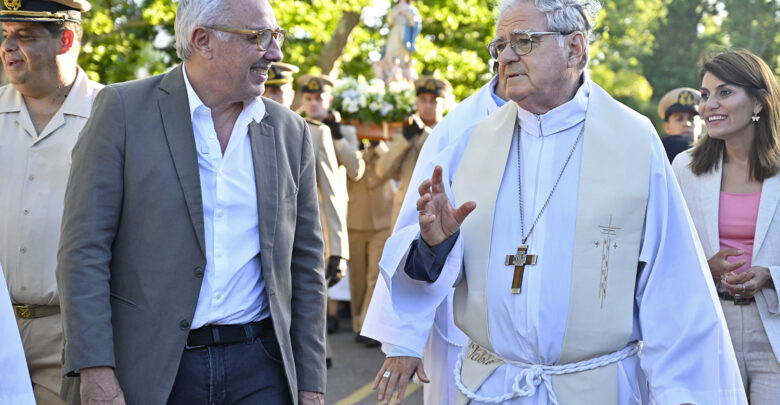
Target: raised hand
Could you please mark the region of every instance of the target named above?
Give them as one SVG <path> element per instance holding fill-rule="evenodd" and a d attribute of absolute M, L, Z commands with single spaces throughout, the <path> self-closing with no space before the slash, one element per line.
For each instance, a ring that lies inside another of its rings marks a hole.
<path fill-rule="evenodd" d="M 442 176 L 442 167 L 437 165 L 434 169 L 431 179 L 427 179 L 419 186 L 418 190 L 420 197 L 417 202 L 417 209 L 419 213 L 419 221 L 421 236 L 424 242 L 431 246 L 437 245 L 445 240 L 450 236 L 457 232 L 465 218 L 476 208 L 476 202 L 468 201 L 456 209 L 449 201 L 445 191 Z"/>

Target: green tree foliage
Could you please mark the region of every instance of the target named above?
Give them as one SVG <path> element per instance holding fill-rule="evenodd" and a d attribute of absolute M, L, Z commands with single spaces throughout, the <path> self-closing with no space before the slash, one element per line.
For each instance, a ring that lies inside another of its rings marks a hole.
<path fill-rule="evenodd" d="M 591 51 L 591 77 L 619 99 L 654 119 L 657 100 L 669 89 L 681 86 L 697 87 L 700 55 L 705 51 L 727 47 L 745 47 L 763 56 L 776 72 L 780 73 L 780 0 L 604 0 Z M 290 32 L 283 50 L 286 61 L 300 66 L 302 72 L 329 73 L 335 76 L 372 76 L 371 65 L 380 57 L 388 31 L 385 14 L 391 5 L 391 0 L 272 0 L 278 23 Z M 86 16 L 84 45 L 79 62 L 93 79 L 106 83 L 128 80 L 142 75 L 161 73 L 178 62 L 172 39 L 176 0 L 92 0 L 93 8 Z M 485 48 L 494 33 L 494 7 L 498 0 L 428 0 L 413 2 L 423 16 L 423 27 L 413 59 L 419 74 L 437 74 L 452 82 L 457 99 L 465 98 L 491 77 L 489 57 Z"/>
<path fill-rule="evenodd" d="M 105 83 L 111 83 L 129 80 L 145 74 L 157 74 L 165 71 L 178 60 L 172 42 L 173 24 L 177 4 L 167 0 L 91 0 L 92 9 L 86 16 L 83 23 L 84 31 L 83 45 L 78 64 L 84 68 L 92 79 Z"/>

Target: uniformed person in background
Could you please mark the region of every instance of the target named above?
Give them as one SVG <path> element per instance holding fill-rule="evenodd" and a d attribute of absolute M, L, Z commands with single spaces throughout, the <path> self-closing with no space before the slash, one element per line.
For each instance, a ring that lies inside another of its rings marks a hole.
<path fill-rule="evenodd" d="M 692 88 L 683 87 L 671 90 L 662 97 L 659 103 L 658 110 L 659 116 L 665 120 L 664 129 L 667 135 L 662 141 L 670 163 L 677 154 L 690 148 L 696 138 L 700 135 L 701 125 L 698 116 L 698 106 L 701 99 L 700 92 Z"/>
<path fill-rule="evenodd" d="M 358 139 L 353 126 L 341 124 L 338 113 L 330 109 L 333 98 L 333 83 L 328 76 L 321 75 L 304 75 L 297 79 L 302 96 L 303 109 L 313 137 L 317 132 L 327 142 L 333 145 L 335 157 L 336 179 L 340 185 L 339 189 L 344 191 L 332 195 L 333 205 L 339 207 L 344 216 L 343 232 L 338 234 L 340 239 L 338 245 L 341 249 L 340 260 L 336 262 L 332 252 L 328 262 L 337 276 L 335 280 L 348 276 L 349 247 L 346 222 L 348 196 L 347 191 L 347 178 L 354 179 L 360 179 L 365 170 L 365 164 L 358 149 Z M 338 301 L 350 301 L 348 283 L 345 279 L 343 283 L 337 284 L 333 283 L 333 288 L 329 289 L 328 312 L 328 333 L 338 332 Z M 327 231 L 326 236 L 326 246 L 330 244 L 327 239 L 333 232 Z"/>
<path fill-rule="evenodd" d="M 82 34 L 81 22 L 82 12 L 89 11 L 90 5 L 86 0 L 5 0 L 0 9 L 0 21 L 2 25 L 2 45 L 0 55 L 9 84 L 0 88 L 0 158 L 2 165 L 0 185 L 0 259 L 15 312 L 37 404 L 63 404 L 60 396 L 63 337 L 55 270 L 65 190 L 69 174 L 71 150 L 90 113 L 93 100 L 102 85 L 89 80 L 83 70 L 77 66 Z"/>
<path fill-rule="evenodd" d="M 415 85 L 417 97 L 415 103 L 416 113 L 406 118 L 402 129 L 396 134 L 390 143 L 388 152 L 382 155 L 376 163 L 376 169 L 378 176 L 386 178 L 394 178 L 399 180 L 399 189 L 393 200 L 392 223 L 395 223 L 399 213 L 418 157 L 421 149 L 428 136 L 436 125 L 443 117 L 446 97 L 451 93 L 452 87 L 448 81 L 430 76 L 424 76 L 415 81 Z"/>
<path fill-rule="evenodd" d="M 355 333 L 355 341 L 370 347 L 379 347 L 379 342 L 359 334 L 371 300 L 379 272 L 379 262 L 385 242 L 392 230 L 393 225 L 391 211 L 396 188 L 390 177 L 381 177 L 376 170 L 376 163 L 389 149 L 383 141 L 369 141 L 365 139 L 364 144 L 363 157 L 366 167 L 366 172 L 360 179 L 348 181 L 349 204 L 348 215 L 348 222 L 350 249 L 350 269 L 349 282 L 351 298 L 351 310 L 352 328 Z"/>
<path fill-rule="evenodd" d="M 265 83 L 265 90 L 263 96 L 271 99 L 289 108 L 291 106 L 295 96 L 295 91 L 293 87 L 293 75 L 299 71 L 298 67 L 291 64 L 280 62 L 273 62 L 268 72 L 268 79 Z"/>

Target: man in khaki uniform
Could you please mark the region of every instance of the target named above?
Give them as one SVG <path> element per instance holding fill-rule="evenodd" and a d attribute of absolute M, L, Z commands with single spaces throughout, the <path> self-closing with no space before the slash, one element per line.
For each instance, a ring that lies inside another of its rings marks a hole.
<path fill-rule="evenodd" d="M 82 13 L 91 7 L 85 0 L 5 1 L 0 12 L 4 40 L 0 49 L 4 70 L 10 84 L 0 88 L 0 160 L 3 168 L 0 183 L 0 258 L 14 308 L 37 403 L 42 404 L 60 404 L 62 329 L 55 269 L 64 195 L 69 173 L 71 150 L 90 113 L 93 99 L 102 86 L 89 80 L 77 63 L 82 31 L 80 24 Z"/>
<path fill-rule="evenodd" d="M 377 173 L 383 177 L 391 177 L 399 180 L 399 189 L 393 200 L 392 223 L 395 223 L 401 208 L 418 157 L 421 149 L 428 136 L 439 121 L 443 118 L 444 100 L 451 91 L 451 86 L 448 81 L 430 76 L 424 76 L 415 81 L 417 98 L 415 102 L 417 113 L 405 118 L 402 130 L 397 133 L 389 145 L 389 151 L 380 158 L 376 165 Z"/>
<path fill-rule="evenodd" d="M 274 62 L 271 66 L 268 72 L 268 79 L 265 83 L 265 91 L 263 96 L 271 99 L 279 103 L 288 108 L 291 106 L 295 96 L 295 91 L 293 87 L 293 75 L 299 71 L 298 67 L 291 64 L 280 62 Z"/>
<path fill-rule="evenodd" d="M 702 123 L 698 116 L 698 106 L 702 96 L 699 91 L 692 88 L 683 87 L 671 90 L 662 97 L 659 103 L 658 110 L 659 116 L 664 119 L 664 130 L 667 136 L 661 139 L 670 164 L 677 154 L 690 148 L 701 133 Z"/>
<path fill-rule="evenodd" d="M 364 140 L 366 145 L 363 156 L 366 166 L 366 173 L 361 179 L 348 181 L 349 202 L 348 221 L 350 248 L 350 284 L 352 327 L 356 334 L 355 341 L 370 347 L 379 345 L 378 341 L 359 335 L 376 283 L 379 272 L 379 262 L 385 242 L 392 230 L 391 210 L 396 189 L 390 178 L 378 175 L 376 171 L 376 163 L 389 149 L 383 141 L 369 143 Z"/>
<path fill-rule="evenodd" d="M 299 79 L 300 89 L 303 94 L 303 106 L 311 135 L 315 153 L 317 185 L 320 199 L 320 208 L 324 232 L 327 262 L 326 277 L 329 286 L 334 284 L 345 274 L 349 255 L 346 215 L 348 201 L 346 186 L 339 173 L 339 166 L 333 141 L 329 128 L 320 121 L 325 116 L 320 112 L 322 103 L 318 103 L 323 92 L 329 92 L 334 84 L 327 77 L 304 75 Z"/>

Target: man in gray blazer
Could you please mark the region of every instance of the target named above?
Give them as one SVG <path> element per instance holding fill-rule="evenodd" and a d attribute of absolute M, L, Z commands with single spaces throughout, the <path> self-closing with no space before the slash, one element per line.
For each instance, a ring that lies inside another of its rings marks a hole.
<path fill-rule="evenodd" d="M 213 403 L 323 404 L 325 385 L 325 293 L 322 232 L 319 217 L 312 146 L 305 121 L 286 108 L 261 96 L 271 63 L 280 60 L 284 35 L 267 0 L 180 0 L 176 20 L 176 47 L 184 64 L 163 75 L 108 87 L 97 96 L 94 111 L 74 150 L 70 181 L 67 189 L 57 269 L 65 332 L 63 392 L 73 394 L 78 390 L 84 403 L 174 404 Z"/>

